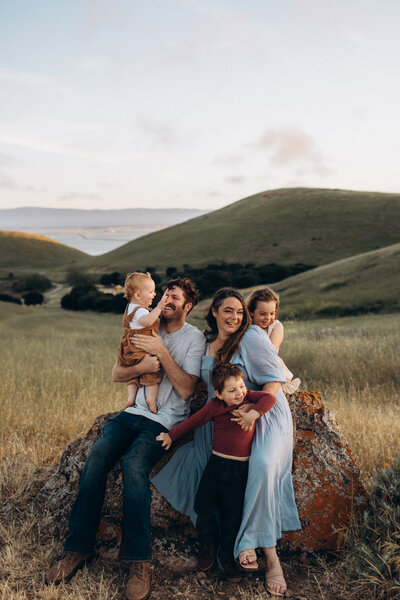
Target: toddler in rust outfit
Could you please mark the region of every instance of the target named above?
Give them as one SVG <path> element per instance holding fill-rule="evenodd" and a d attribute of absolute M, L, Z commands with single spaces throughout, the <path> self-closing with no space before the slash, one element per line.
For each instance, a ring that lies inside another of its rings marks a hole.
<path fill-rule="evenodd" d="M 123 332 L 118 352 L 117 361 L 121 366 L 130 366 L 138 364 L 143 358 L 146 353 L 134 346 L 131 340 L 131 336 L 136 333 L 151 335 L 158 332 L 160 314 L 167 304 L 166 292 L 153 310 L 149 309 L 155 294 L 155 285 L 149 273 L 132 272 L 128 274 L 125 281 L 125 296 L 129 301 L 123 317 Z M 128 399 L 126 407 L 134 405 L 138 388 L 146 385 L 146 403 L 153 414 L 157 413 L 157 401 L 158 385 L 161 379 L 161 372 L 152 373 L 146 373 L 128 382 Z"/>
<path fill-rule="evenodd" d="M 162 446 L 169 450 L 171 443 L 193 429 L 205 424 L 212 419 L 214 424 L 213 433 L 212 454 L 201 478 L 195 500 L 194 507 L 197 516 L 196 527 L 203 546 L 198 562 L 200 570 L 209 570 L 215 562 L 217 545 L 219 544 L 219 557 L 225 577 L 232 581 L 240 581 L 241 576 L 237 569 L 233 556 L 234 542 L 240 526 L 248 469 L 248 461 L 255 428 L 255 421 L 273 407 L 277 398 L 270 393 L 246 390 L 242 372 L 237 366 L 227 363 L 218 365 L 212 370 L 211 379 L 216 395 L 198 411 L 166 433 L 160 433 L 156 439 L 162 442 Z M 232 410 L 239 409 L 250 403 L 254 406 L 239 416 L 232 415 Z M 214 512 L 217 508 L 220 516 L 220 537 Z"/>

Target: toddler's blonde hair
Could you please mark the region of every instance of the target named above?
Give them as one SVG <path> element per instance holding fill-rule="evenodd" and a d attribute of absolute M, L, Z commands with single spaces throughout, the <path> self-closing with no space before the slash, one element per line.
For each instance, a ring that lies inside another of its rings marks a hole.
<path fill-rule="evenodd" d="M 148 280 L 153 281 L 150 273 L 132 272 L 127 275 L 125 280 L 124 289 L 124 294 L 126 298 L 130 301 L 134 293 L 141 290 L 143 285 L 144 281 Z"/>

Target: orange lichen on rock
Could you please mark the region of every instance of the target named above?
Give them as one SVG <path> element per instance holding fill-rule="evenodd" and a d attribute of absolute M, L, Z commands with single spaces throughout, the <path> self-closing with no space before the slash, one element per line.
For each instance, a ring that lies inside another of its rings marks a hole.
<path fill-rule="evenodd" d="M 319 394 L 312 392 L 298 392 L 288 398 L 296 425 L 294 443 L 293 481 L 297 505 L 303 529 L 297 532 L 289 532 L 283 535 L 282 545 L 291 550 L 299 549 L 313 551 L 324 549 L 335 549 L 339 542 L 337 531 L 347 523 L 354 507 L 362 506 L 365 501 L 365 493 L 359 480 L 359 471 L 352 458 L 350 450 L 332 413 L 323 406 Z"/>

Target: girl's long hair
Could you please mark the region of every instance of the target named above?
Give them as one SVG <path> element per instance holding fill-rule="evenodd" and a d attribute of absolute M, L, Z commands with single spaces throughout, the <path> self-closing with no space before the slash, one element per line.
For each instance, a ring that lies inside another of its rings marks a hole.
<path fill-rule="evenodd" d="M 265 302 L 274 301 L 276 306 L 275 311 L 275 319 L 279 318 L 278 317 L 279 307 L 279 295 L 275 291 L 268 287 L 255 291 L 250 297 L 247 304 L 248 309 L 250 313 L 254 313 L 256 309 L 259 302 Z"/>
<path fill-rule="evenodd" d="M 239 349 L 242 337 L 251 324 L 251 318 L 243 297 L 236 288 L 225 287 L 220 289 L 215 293 L 210 307 L 205 315 L 205 318 L 208 326 L 204 332 L 208 342 L 214 341 L 218 335 L 218 329 L 216 320 L 212 312 L 213 309 L 217 311 L 225 299 L 232 297 L 240 301 L 243 308 L 243 318 L 238 330 L 229 336 L 222 347 L 217 353 L 217 364 L 229 362 L 235 352 Z"/>

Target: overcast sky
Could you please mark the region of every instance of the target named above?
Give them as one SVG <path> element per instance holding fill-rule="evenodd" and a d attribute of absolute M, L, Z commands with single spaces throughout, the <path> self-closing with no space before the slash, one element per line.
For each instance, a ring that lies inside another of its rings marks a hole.
<path fill-rule="evenodd" d="M 82 208 L 174 207 L 217 208 L 260 191 L 282 187 L 305 186 L 400 192 L 400 0 L 0 0 L 0 208 L 35 206 Z"/>

